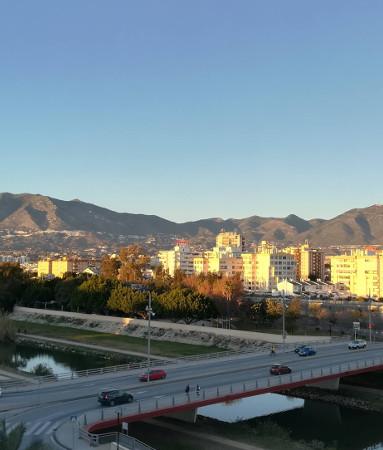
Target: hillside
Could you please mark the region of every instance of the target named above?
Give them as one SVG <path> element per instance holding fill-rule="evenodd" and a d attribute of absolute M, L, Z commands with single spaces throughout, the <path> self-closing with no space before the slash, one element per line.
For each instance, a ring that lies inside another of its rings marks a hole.
<path fill-rule="evenodd" d="M 264 239 L 288 244 L 301 242 L 308 238 L 315 246 L 358 244 L 372 244 L 383 243 L 383 206 L 375 205 L 365 208 L 350 210 L 330 220 L 317 219 L 305 220 L 293 214 L 284 218 L 251 216 L 247 218 L 225 220 L 217 218 L 204 219 L 192 222 L 176 223 L 154 215 L 119 213 L 91 204 L 77 200 L 65 201 L 41 195 L 1 193 L 0 198 L 0 249 L 34 249 L 41 251 L 84 250 L 97 247 L 116 248 L 133 240 L 144 240 L 149 236 L 157 236 L 157 244 L 170 245 L 173 237 L 184 237 L 205 245 L 212 245 L 216 234 L 222 229 L 229 231 L 238 230 L 243 233 L 248 243 Z"/>

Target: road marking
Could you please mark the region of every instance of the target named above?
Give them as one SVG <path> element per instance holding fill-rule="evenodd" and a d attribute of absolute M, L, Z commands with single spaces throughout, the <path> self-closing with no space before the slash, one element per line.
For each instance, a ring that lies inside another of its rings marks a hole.
<path fill-rule="evenodd" d="M 146 393 L 148 391 L 139 391 L 141 392 L 137 392 L 134 394 L 139 395 Z"/>
<path fill-rule="evenodd" d="M 27 432 L 26 430 L 25 435 L 29 435 L 33 433 L 34 433 L 34 432 L 42 423 L 43 422 L 38 422 L 34 424 L 31 428 L 27 429 Z"/>
<path fill-rule="evenodd" d="M 20 423 L 16 423 L 12 424 L 8 423 L 7 425 L 6 423 L 6 432 L 9 433 L 13 431 L 19 424 Z"/>
<path fill-rule="evenodd" d="M 55 422 L 48 430 L 47 429 L 45 434 L 50 434 L 60 425 L 61 421 L 56 421 L 58 422 Z"/>
<path fill-rule="evenodd" d="M 40 429 L 37 430 L 39 431 L 34 432 L 34 435 L 38 435 L 40 434 L 47 428 L 51 425 L 51 422 L 49 421 L 45 423 L 44 423 Z"/>
<path fill-rule="evenodd" d="M 167 396 L 166 393 L 165 395 L 155 396 L 154 397 L 155 399 L 159 399 Z"/>

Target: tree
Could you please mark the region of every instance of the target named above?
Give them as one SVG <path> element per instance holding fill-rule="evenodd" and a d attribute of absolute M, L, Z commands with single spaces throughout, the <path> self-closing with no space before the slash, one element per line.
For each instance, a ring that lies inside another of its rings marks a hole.
<path fill-rule="evenodd" d="M 127 247 L 120 250 L 120 254 L 121 266 L 119 270 L 119 280 L 125 282 L 139 282 L 143 281 L 144 277 L 144 271 L 148 265 L 150 260 L 148 256 L 144 254 L 143 250 L 140 246 L 136 245 L 132 245 Z"/>
<path fill-rule="evenodd" d="M 144 310 L 147 302 L 147 296 L 144 292 L 136 291 L 130 288 L 131 287 L 124 286 L 119 283 L 111 292 L 109 299 L 108 298 L 107 306 L 110 310 L 123 312 L 127 314 L 132 314 L 137 313 Z"/>
<path fill-rule="evenodd" d="M 118 276 L 119 270 L 121 266 L 121 262 L 116 258 L 112 258 L 109 256 L 104 256 L 102 259 L 100 272 L 101 276 L 107 279 L 111 279 L 116 280 Z"/>
<path fill-rule="evenodd" d="M 17 425 L 13 430 L 7 433 L 6 428 L 6 424 L 4 418 L 0 422 L 0 450 L 16 450 L 20 449 L 23 437 L 26 430 L 25 426 L 22 424 Z M 24 450 L 49 450 L 50 448 L 48 445 L 44 444 L 41 440 L 37 440 L 31 444 L 27 447 L 24 447 Z"/>
<path fill-rule="evenodd" d="M 78 286 L 70 302 L 70 307 L 74 310 L 79 310 L 88 313 L 101 313 L 105 312 L 107 303 L 112 287 L 111 282 L 98 276 L 94 276 L 84 281 Z"/>

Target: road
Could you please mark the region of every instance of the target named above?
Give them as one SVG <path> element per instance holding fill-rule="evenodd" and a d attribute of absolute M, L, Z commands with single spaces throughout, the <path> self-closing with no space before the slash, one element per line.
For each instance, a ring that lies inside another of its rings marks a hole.
<path fill-rule="evenodd" d="M 289 364 L 293 372 L 305 369 L 313 369 L 334 364 L 345 363 L 361 359 L 382 357 L 383 344 L 377 343 L 369 345 L 366 349 L 349 351 L 345 342 L 316 346 L 317 355 L 309 357 L 300 357 L 293 352 L 279 353 L 275 355 L 250 353 L 236 356 L 190 362 L 183 362 L 165 367 L 168 375 L 165 380 L 147 383 L 140 383 L 137 378 L 144 370 L 133 370 L 123 373 L 112 373 L 37 386 L 31 386 L 15 392 L 5 392 L 0 399 L 0 417 L 6 420 L 8 430 L 21 422 L 26 425 L 26 443 L 35 437 L 47 440 L 56 427 L 73 416 L 78 416 L 87 411 L 99 409 L 101 417 L 101 409 L 97 402 L 97 394 L 101 389 L 111 387 L 122 388 L 131 391 L 136 401 L 146 399 L 161 398 L 165 396 L 184 393 L 186 384 L 193 386 L 199 384 L 202 389 L 233 383 L 252 381 L 269 375 L 270 364 L 277 362 Z"/>

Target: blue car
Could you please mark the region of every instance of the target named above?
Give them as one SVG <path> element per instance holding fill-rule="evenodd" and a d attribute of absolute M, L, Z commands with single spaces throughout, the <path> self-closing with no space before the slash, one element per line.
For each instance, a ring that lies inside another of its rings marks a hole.
<path fill-rule="evenodd" d="M 299 356 L 311 356 L 316 354 L 316 351 L 311 347 L 303 347 L 298 353 Z"/>
<path fill-rule="evenodd" d="M 301 345 L 297 346 L 294 350 L 295 353 L 298 353 L 307 347 L 304 343 L 303 345 Z"/>

